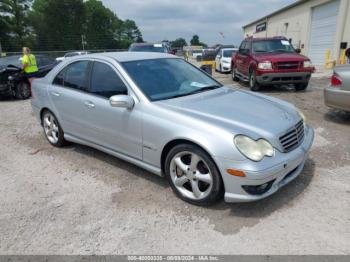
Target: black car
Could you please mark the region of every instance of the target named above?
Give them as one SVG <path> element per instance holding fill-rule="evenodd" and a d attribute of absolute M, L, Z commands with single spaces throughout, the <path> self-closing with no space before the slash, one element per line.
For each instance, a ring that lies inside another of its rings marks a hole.
<path fill-rule="evenodd" d="M 0 97 L 7 96 L 11 96 L 15 97 L 19 99 L 25 99 L 30 97 L 30 85 L 28 80 L 23 72 L 22 67 L 22 61 L 21 63 L 22 56 L 16 55 L 18 56 L 9 56 L 0 58 Z M 37 77 L 43 77 L 58 63 L 55 59 L 45 55 L 36 55 L 36 58 L 39 71 L 38 72 Z"/>

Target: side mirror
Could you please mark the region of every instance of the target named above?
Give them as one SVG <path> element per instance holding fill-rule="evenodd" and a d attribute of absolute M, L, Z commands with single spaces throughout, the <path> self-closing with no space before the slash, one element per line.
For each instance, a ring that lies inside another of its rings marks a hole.
<path fill-rule="evenodd" d="M 301 49 L 300 48 L 296 48 L 298 49 L 295 49 L 296 53 L 300 54 L 301 53 Z"/>
<path fill-rule="evenodd" d="M 116 107 L 129 109 L 129 110 L 133 108 L 135 103 L 133 98 L 131 96 L 125 95 L 115 95 L 109 98 L 110 104 L 112 107 Z"/>

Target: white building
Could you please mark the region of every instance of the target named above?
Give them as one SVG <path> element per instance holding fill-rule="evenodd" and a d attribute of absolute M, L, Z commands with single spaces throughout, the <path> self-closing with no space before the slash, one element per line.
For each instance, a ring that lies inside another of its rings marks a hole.
<path fill-rule="evenodd" d="M 330 58 L 339 62 L 343 50 L 350 47 L 350 0 L 300 0 L 296 2 L 262 18 L 243 26 L 245 36 L 261 37 L 280 36 L 285 36 L 290 40 L 294 47 L 301 49 L 303 54 L 309 56 L 314 64 L 319 65 L 325 64 L 326 60 L 326 54 L 330 52 Z"/>

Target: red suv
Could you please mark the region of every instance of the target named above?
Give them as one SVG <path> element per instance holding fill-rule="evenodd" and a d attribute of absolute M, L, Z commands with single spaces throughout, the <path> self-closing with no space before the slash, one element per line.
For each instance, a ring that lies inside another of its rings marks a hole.
<path fill-rule="evenodd" d="M 295 49 L 285 37 L 256 38 L 248 37 L 241 44 L 239 50 L 232 58 L 232 77 L 234 81 L 242 80 L 243 81 L 249 81 L 249 84 L 252 91 L 258 91 L 263 86 L 279 84 L 294 84 L 297 91 L 306 89 L 311 76 L 315 69 L 308 57 L 298 54 L 301 52 Z"/>

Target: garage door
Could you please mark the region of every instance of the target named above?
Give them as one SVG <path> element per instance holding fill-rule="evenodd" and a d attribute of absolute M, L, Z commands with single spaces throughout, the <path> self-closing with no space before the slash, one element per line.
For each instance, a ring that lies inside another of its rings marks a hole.
<path fill-rule="evenodd" d="M 331 50 L 333 52 L 335 42 L 335 38 L 337 23 L 337 19 L 339 8 L 340 0 L 335 0 L 323 5 L 313 8 L 312 12 L 311 29 L 310 42 L 309 51 L 308 55 L 314 64 L 319 65 L 325 63 L 325 54 L 327 50 Z"/>

